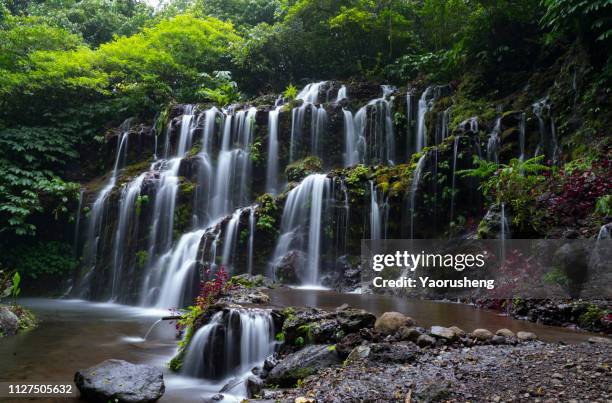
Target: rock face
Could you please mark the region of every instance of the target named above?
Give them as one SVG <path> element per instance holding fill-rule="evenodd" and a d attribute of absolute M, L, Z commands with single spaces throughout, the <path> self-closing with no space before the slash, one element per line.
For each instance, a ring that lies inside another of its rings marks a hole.
<path fill-rule="evenodd" d="M 105 403 L 116 399 L 120 402 L 133 403 L 155 402 L 163 395 L 165 388 L 162 372 L 157 368 L 147 365 L 137 365 L 122 360 L 110 359 L 84 370 L 79 370 L 75 375 L 75 383 L 81 394 L 88 402 Z"/>
<path fill-rule="evenodd" d="M 413 319 L 398 312 L 385 312 L 376 320 L 375 324 L 375 328 L 385 334 L 392 334 L 399 330 L 400 328 L 405 326 L 408 327 L 413 326 L 415 323 Z"/>
<path fill-rule="evenodd" d="M 9 308 L 4 306 L 0 306 L 0 332 L 2 335 L 9 336 L 14 335 L 18 332 L 19 328 L 19 319 Z"/>
<path fill-rule="evenodd" d="M 339 358 L 333 346 L 327 345 L 310 345 L 301 350 L 287 356 L 280 361 L 269 373 L 267 379 L 267 383 L 282 386 L 293 386 L 297 381 L 315 373 L 320 370 L 339 363 Z"/>

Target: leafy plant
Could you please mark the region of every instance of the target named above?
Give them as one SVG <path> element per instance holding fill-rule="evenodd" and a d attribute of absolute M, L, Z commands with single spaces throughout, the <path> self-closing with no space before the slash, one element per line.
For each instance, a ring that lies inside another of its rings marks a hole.
<path fill-rule="evenodd" d="M 612 195 L 608 194 L 609 195 L 602 196 L 596 201 L 596 205 L 595 209 L 596 213 L 600 214 L 605 217 L 611 217 L 612 215 Z"/>
<path fill-rule="evenodd" d="M 298 88 L 291 83 L 284 89 L 283 96 L 287 101 L 291 101 L 293 100 L 297 97 L 298 93 Z"/>

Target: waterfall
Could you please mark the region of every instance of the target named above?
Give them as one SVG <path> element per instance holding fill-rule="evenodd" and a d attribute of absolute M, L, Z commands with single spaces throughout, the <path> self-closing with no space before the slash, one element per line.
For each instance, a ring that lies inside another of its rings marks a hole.
<path fill-rule="evenodd" d="M 229 309 L 214 314 L 208 323 L 197 330 L 186 348 L 186 352 L 181 370 L 182 375 L 208 379 L 222 379 L 232 374 L 243 376 L 249 375 L 252 368 L 256 366 L 261 366 L 266 358 L 273 353 L 276 343 L 274 339 L 274 324 L 269 311 L 258 309 Z"/>
<path fill-rule="evenodd" d="M 296 97 L 297 100 L 302 100 L 303 102 L 301 106 L 292 109 L 292 120 L 290 142 L 290 152 L 289 161 L 292 162 L 298 158 L 296 151 L 298 147 L 302 142 L 304 123 L 307 110 L 310 110 L 311 116 L 310 128 L 311 142 L 310 155 L 315 155 L 321 157 L 321 151 L 319 147 L 320 138 L 323 136 L 327 123 L 327 113 L 323 107 L 319 103 L 319 95 L 320 89 L 328 82 L 322 81 L 323 82 L 311 83 L 305 86 Z"/>
<path fill-rule="evenodd" d="M 322 214 L 324 206 L 324 197 L 328 190 L 330 180 L 323 174 L 314 174 L 307 177 L 296 187 L 289 192 L 285 205 L 281 221 L 281 235 L 277 241 L 272 261 L 273 268 L 287 253 L 292 247 L 306 253 L 305 260 L 305 266 L 307 270 L 302 281 L 305 285 L 317 285 L 319 278 L 320 254 L 322 230 Z M 300 234 L 306 227 L 309 229 L 307 234 Z M 304 245 L 304 238 L 308 240 Z"/>
<path fill-rule="evenodd" d="M 79 236 L 80 228 L 81 214 L 84 190 L 80 188 L 78 203 L 76 212 L 76 216 L 74 229 L 73 248 L 73 253 L 76 259 L 79 257 Z"/>
<path fill-rule="evenodd" d="M 195 109 L 193 105 L 186 105 L 183 112 L 178 146 L 177 147 L 177 155 L 182 156 L 191 148 L 192 144 L 192 139 L 193 133 L 192 126 L 193 114 Z"/>
<path fill-rule="evenodd" d="M 129 242 L 129 237 L 137 237 L 137 232 L 134 226 L 137 222 L 137 212 L 135 208 L 136 199 L 140 194 L 142 184 L 147 173 L 143 173 L 123 187 L 119 203 L 119 217 L 112 248 L 112 269 L 111 300 L 114 301 L 118 299 L 120 286 L 124 267 L 124 256 L 125 248 Z"/>
<path fill-rule="evenodd" d="M 269 111 L 268 120 L 268 151 L 266 171 L 266 192 L 275 195 L 279 192 L 278 176 L 278 157 L 279 159 L 278 150 L 279 145 L 278 142 L 278 136 L 279 114 L 282 108 L 281 106 Z"/>
<path fill-rule="evenodd" d="M 387 164 L 394 165 L 395 161 L 395 137 L 393 125 L 391 101 L 389 98 L 395 89 L 389 86 L 382 86 L 383 92 L 383 97 L 372 100 L 366 105 L 359 109 L 351 125 L 349 119 L 349 112 L 345 111 L 344 117 L 345 135 L 345 166 L 351 166 L 358 162 Z"/>
<path fill-rule="evenodd" d="M 436 128 L 436 143 L 439 144 L 447 138 L 449 134 L 449 128 L 450 114 L 451 108 L 449 107 L 443 111 L 439 119 L 439 124 Z"/>
<path fill-rule="evenodd" d="M 612 239 L 612 235 L 607 225 L 602 225 L 600 228 L 600 229 L 597 236 L 597 240 L 610 239 Z"/>
<path fill-rule="evenodd" d="M 338 92 L 335 102 L 338 103 L 344 99 L 348 99 L 347 89 L 345 85 L 342 85 Z"/>
<path fill-rule="evenodd" d="M 198 163 L 197 166 L 197 184 L 194 202 L 194 216 L 193 220 L 194 228 L 200 227 L 206 224 L 211 218 L 209 214 L 209 199 L 213 178 L 213 165 L 211 159 L 211 155 L 217 127 L 216 120 L 220 115 L 223 116 L 217 108 L 213 107 L 204 112 L 204 119 L 203 134 L 201 142 L 202 147 L 197 156 Z"/>
<path fill-rule="evenodd" d="M 497 116 L 494 127 L 492 131 L 489 135 L 487 146 L 487 156 L 488 160 L 499 164 L 499 155 L 501 143 L 500 137 L 501 127 L 501 116 Z"/>
<path fill-rule="evenodd" d="M 410 238 L 414 240 L 414 215 L 416 204 L 416 196 L 418 191 L 418 187 L 422 173 L 425 164 L 426 154 L 421 156 L 413 173 L 413 178 L 410 190 Z"/>
<path fill-rule="evenodd" d="M 104 186 L 98 194 L 91 208 L 89 218 L 83 257 L 84 266 L 89 270 L 81 280 L 80 296 L 85 296 L 89 288 L 89 279 L 96 267 L 98 251 L 100 247 L 99 242 L 105 229 L 103 225 L 106 219 L 107 207 L 107 199 L 115 185 L 119 170 L 123 167 L 127 154 L 129 131 L 132 119 L 128 119 L 122 123 L 121 128 L 122 133 L 118 143 L 114 166 L 110 177 Z"/>
<path fill-rule="evenodd" d="M 231 218 L 228 223 L 225 230 L 225 237 L 223 245 L 222 265 L 228 269 L 233 259 L 240 221 L 241 216 L 243 212 L 243 209 L 238 209 L 233 213 Z"/>
<path fill-rule="evenodd" d="M 534 115 L 537 117 L 539 125 L 540 141 L 536 149 L 535 156 L 539 156 L 543 148 L 543 153 L 548 152 L 553 162 L 554 163 L 558 162 L 559 154 L 559 150 L 556 132 L 556 126 L 550 112 L 550 105 L 547 97 L 538 101 L 532 105 Z M 547 129 L 544 115 L 545 111 L 548 115 L 550 120 L 550 130 Z"/>
<path fill-rule="evenodd" d="M 427 112 L 429 111 L 430 107 L 428 100 L 433 90 L 433 87 L 428 87 L 422 94 L 419 100 L 418 104 L 417 127 L 416 144 L 415 151 L 419 152 L 427 145 L 426 134 L 427 130 L 425 121 Z"/>
<path fill-rule="evenodd" d="M 462 136 L 455 136 L 454 140 L 453 153 L 452 177 L 451 205 L 450 210 L 450 222 L 452 222 L 454 218 L 455 196 L 456 180 L 456 176 L 457 158 L 459 142 Z"/>
<path fill-rule="evenodd" d="M 249 235 L 248 246 L 247 267 L 247 271 L 250 276 L 253 272 L 253 265 L 254 243 L 254 238 L 256 226 L 255 207 L 251 205 L 249 216 Z"/>
<path fill-rule="evenodd" d="M 526 113 L 522 112 L 524 113 L 521 113 L 521 118 L 519 124 L 519 147 L 520 151 L 519 160 L 524 162 L 525 158 L 525 141 L 526 119 Z"/>
<path fill-rule="evenodd" d="M 369 181 L 370 187 L 370 240 L 379 240 L 381 237 L 381 214 L 379 204 L 378 204 L 376 188 L 373 181 L 371 180 Z"/>

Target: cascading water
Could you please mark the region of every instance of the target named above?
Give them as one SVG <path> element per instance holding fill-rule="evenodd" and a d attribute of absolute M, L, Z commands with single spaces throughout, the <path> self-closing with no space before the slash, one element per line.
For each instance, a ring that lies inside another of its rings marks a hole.
<path fill-rule="evenodd" d="M 537 117 L 539 125 L 540 141 L 536 149 L 535 156 L 537 156 L 541 153 L 548 154 L 553 162 L 554 163 L 558 162 L 559 151 L 556 133 L 556 128 L 553 117 L 551 116 L 548 98 L 545 98 L 538 101 L 532 105 L 534 115 Z M 547 129 L 545 119 L 545 112 L 548 116 L 550 121 L 550 129 Z"/>
<path fill-rule="evenodd" d="M 278 133 L 279 115 L 282 108 L 279 106 L 269 112 L 268 119 L 268 151 L 266 171 L 266 192 L 275 195 L 279 192 L 278 174 L 278 146 L 279 148 L 278 139 Z"/>
<path fill-rule="evenodd" d="M 230 375 L 245 377 L 249 375 L 252 368 L 256 366 L 261 366 L 264 360 L 273 353 L 276 345 L 274 338 L 274 324 L 269 311 L 258 309 L 229 309 L 215 313 L 208 323 L 196 331 L 187 347 L 181 373 L 187 376 L 209 379 L 222 379 Z M 241 394 L 245 394 L 245 389 Z"/>
<path fill-rule="evenodd" d="M 128 119 L 122 123 L 120 129 L 122 134 L 118 142 L 117 151 L 114 166 L 110 177 L 107 182 L 97 196 L 91 208 L 91 212 L 89 218 L 83 257 L 83 264 L 87 269 L 87 273 L 81 278 L 79 288 L 79 295 L 82 297 L 88 294 L 90 277 L 96 268 L 98 251 L 100 247 L 99 242 L 104 230 L 103 225 L 106 219 L 107 209 L 108 208 L 107 199 L 115 185 L 118 173 L 123 166 L 126 160 L 129 134 L 132 119 Z"/>
<path fill-rule="evenodd" d="M 323 174 L 314 174 L 307 177 L 296 187 L 289 192 L 281 220 L 281 234 L 276 245 L 272 261 L 272 270 L 285 257 L 290 250 L 295 249 L 302 251 L 306 254 L 304 262 L 302 283 L 306 285 L 318 285 L 319 277 L 320 255 L 324 201 L 325 196 L 329 191 L 330 180 Z M 300 234 L 305 228 L 309 228 L 307 234 Z"/>
<path fill-rule="evenodd" d="M 456 177 L 457 160 L 459 141 L 460 143 L 461 136 L 455 136 L 453 148 L 453 152 L 452 175 L 452 188 L 451 195 L 450 218 L 450 222 L 452 222 L 454 218 L 455 199 Z"/>
<path fill-rule="evenodd" d="M 492 131 L 489 135 L 487 146 L 487 156 L 488 160 L 499 164 L 499 155 L 501 144 L 500 133 L 501 135 L 501 116 L 497 116 L 494 127 Z"/>
<path fill-rule="evenodd" d="M 423 169 L 424 169 L 427 153 L 421 156 L 413 173 L 413 178 L 410 190 L 410 238 L 414 240 L 414 219 L 416 203 L 416 198 L 419 184 Z"/>
<path fill-rule="evenodd" d="M 417 126 L 417 130 L 415 146 L 415 151 L 419 152 L 427 145 L 426 136 L 426 128 L 425 121 L 426 115 L 430 108 L 428 100 L 431 96 L 432 90 L 433 92 L 433 87 L 428 87 L 423 93 L 420 98 L 418 104 Z"/>
<path fill-rule="evenodd" d="M 249 237 L 248 244 L 247 267 L 247 271 L 250 276 L 253 272 L 253 266 L 254 244 L 254 240 L 256 225 L 255 207 L 251 206 L 249 216 Z"/>
<path fill-rule="evenodd" d="M 306 113 L 309 109 L 311 115 L 310 130 L 310 155 L 321 156 L 321 151 L 319 148 L 320 139 L 323 135 L 327 122 L 327 113 L 323 106 L 319 104 L 319 93 L 321 89 L 328 82 L 322 81 L 323 82 L 311 83 L 305 86 L 296 97 L 297 100 L 303 100 L 302 106 L 297 107 L 292 110 L 292 121 L 290 141 L 290 152 L 289 161 L 292 162 L 298 158 L 296 154 L 298 146 L 303 142 L 303 132 Z"/>
<path fill-rule="evenodd" d="M 378 201 L 377 195 L 376 188 L 373 181 L 369 181 L 370 187 L 370 240 L 379 240 L 381 237 L 381 213 Z"/>
<path fill-rule="evenodd" d="M 143 173 L 124 186 L 119 202 L 119 218 L 113 242 L 113 247 L 111 296 L 111 300 L 114 301 L 118 299 L 124 266 L 125 256 L 124 258 L 125 247 L 128 242 L 128 237 L 137 237 L 137 212 L 134 207 L 138 196 L 140 196 L 141 186 L 147 173 Z"/>
<path fill-rule="evenodd" d="M 391 94 L 396 90 L 392 87 L 382 85 L 383 97 L 372 100 L 366 105 L 359 109 L 355 115 L 352 126 L 350 120 L 350 112 L 344 110 L 345 143 L 345 166 L 350 166 L 359 163 L 380 163 L 392 165 L 395 163 L 395 137 L 392 116 Z"/>
<path fill-rule="evenodd" d="M 76 216 L 74 229 L 73 248 L 73 254 L 75 255 L 75 259 L 79 257 L 79 236 L 80 230 L 81 214 L 83 199 L 84 191 L 82 188 L 79 192 L 79 196 L 77 208 L 76 212 Z"/>
<path fill-rule="evenodd" d="M 342 85 L 338 92 L 335 102 L 338 103 L 344 99 L 348 99 L 348 95 L 346 86 L 344 85 Z"/>

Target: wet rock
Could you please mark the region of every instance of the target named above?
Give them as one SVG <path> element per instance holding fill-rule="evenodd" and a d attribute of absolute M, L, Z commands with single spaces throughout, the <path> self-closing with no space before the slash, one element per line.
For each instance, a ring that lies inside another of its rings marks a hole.
<path fill-rule="evenodd" d="M 267 379 L 267 383 L 282 386 L 293 386 L 297 381 L 315 373 L 322 369 L 338 364 L 340 361 L 334 347 L 329 345 L 310 345 L 298 351 L 283 358 L 269 373 Z"/>
<path fill-rule="evenodd" d="M 477 340 L 482 341 L 489 341 L 493 336 L 493 335 L 489 330 L 485 329 L 475 329 L 471 334 L 471 336 Z"/>
<path fill-rule="evenodd" d="M 362 344 L 363 340 L 359 334 L 355 333 L 351 333 L 346 336 L 339 341 L 336 345 L 336 350 L 338 354 L 341 358 L 346 358 L 351 352 L 354 348 Z"/>
<path fill-rule="evenodd" d="M 435 337 L 441 339 L 448 341 L 452 341 L 456 339 L 458 337 L 457 336 L 454 331 L 448 328 L 440 326 L 432 326 L 430 330 L 430 334 Z"/>
<path fill-rule="evenodd" d="M 414 361 L 419 351 L 417 347 L 412 343 L 375 343 L 367 346 L 369 349 L 369 353 L 367 357 L 369 361 L 390 364 L 405 364 Z"/>
<path fill-rule="evenodd" d="M 590 337 L 588 340 L 589 343 L 596 344 L 612 344 L 612 339 L 604 337 L 600 337 L 596 336 L 594 337 Z"/>
<path fill-rule="evenodd" d="M 501 345 L 506 344 L 506 337 L 505 337 L 501 335 L 494 335 L 491 339 L 491 343 L 495 345 Z"/>
<path fill-rule="evenodd" d="M 403 341 L 409 341 L 416 342 L 417 340 L 423 333 L 418 330 L 418 328 L 414 327 L 406 327 L 404 326 L 399 329 L 397 333 L 398 338 Z"/>
<path fill-rule="evenodd" d="M 273 368 L 278 364 L 278 361 L 276 357 L 274 356 L 268 356 L 264 361 L 264 362 L 263 366 L 264 370 L 269 371 Z"/>
<path fill-rule="evenodd" d="M 512 338 L 515 337 L 515 333 L 508 329 L 504 328 L 497 330 L 496 335 L 501 336 L 508 338 Z"/>
<path fill-rule="evenodd" d="M 530 341 L 537 340 L 537 336 L 533 333 L 531 332 L 520 331 L 518 332 L 517 332 L 516 336 L 519 341 Z"/>
<path fill-rule="evenodd" d="M 296 250 L 291 250 L 281 258 L 279 263 L 276 267 L 276 277 L 280 282 L 288 284 L 298 284 L 305 275 L 304 271 L 306 260 L 306 256 L 302 251 Z"/>
<path fill-rule="evenodd" d="M 122 360 L 110 359 L 84 370 L 77 371 L 74 379 L 75 383 L 81 394 L 87 401 L 105 403 L 117 399 L 122 402 L 132 403 L 153 402 L 157 400 L 163 395 L 165 388 L 162 371 L 152 366 L 133 364 Z"/>
<path fill-rule="evenodd" d="M 342 309 L 335 315 L 340 326 L 346 334 L 359 331 L 360 329 L 373 327 L 376 321 L 375 315 L 362 309 Z"/>
<path fill-rule="evenodd" d="M 450 382 L 446 381 L 440 382 L 433 382 L 428 384 L 420 389 L 416 394 L 416 396 L 419 402 L 438 402 L 445 401 L 449 397 L 450 393 L 449 389 L 451 388 Z"/>
<path fill-rule="evenodd" d="M 263 383 L 262 379 L 256 376 L 249 376 L 246 381 L 247 398 L 251 398 L 259 396 L 260 396 L 263 388 Z"/>
<path fill-rule="evenodd" d="M 17 334 L 19 327 L 19 319 L 9 308 L 4 306 L 0 306 L 0 333 L 6 336 L 9 336 Z"/>
<path fill-rule="evenodd" d="M 426 347 L 435 345 L 436 341 L 434 338 L 428 335 L 424 334 L 420 335 L 422 336 L 419 336 L 416 342 L 419 347 Z"/>
<path fill-rule="evenodd" d="M 350 352 L 350 353 L 347 358 L 347 362 L 354 362 L 354 361 L 367 358 L 369 355 L 371 350 L 369 345 L 361 345 L 356 347 Z"/>
<path fill-rule="evenodd" d="M 413 319 L 398 312 L 385 312 L 376 320 L 375 324 L 375 328 L 385 334 L 392 334 L 396 332 L 400 328 L 404 326 L 412 326 L 416 323 Z"/>
<path fill-rule="evenodd" d="M 449 329 L 453 331 L 457 337 L 461 338 L 466 336 L 466 332 L 462 329 L 456 326 L 452 326 L 447 329 Z"/>

